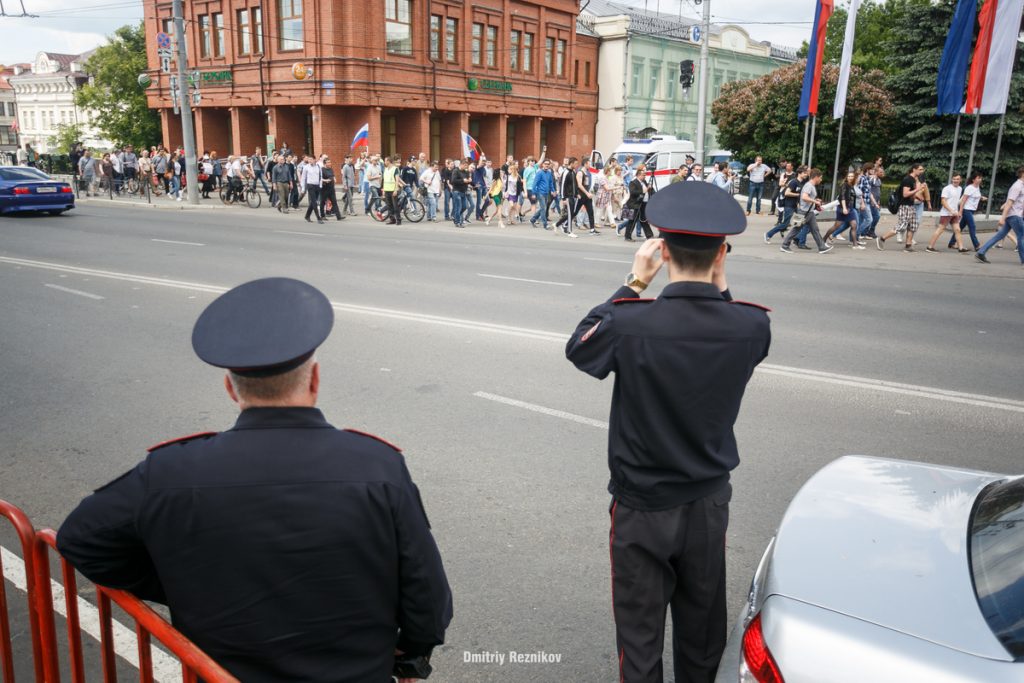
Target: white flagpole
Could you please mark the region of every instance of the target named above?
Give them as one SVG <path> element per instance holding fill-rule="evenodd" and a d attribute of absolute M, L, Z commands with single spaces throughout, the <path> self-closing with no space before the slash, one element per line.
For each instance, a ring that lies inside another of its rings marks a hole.
<path fill-rule="evenodd" d="M 843 125 L 846 117 L 843 117 L 838 120 L 840 121 L 838 133 L 837 146 L 834 165 L 834 173 L 830 200 L 834 200 L 837 194 L 839 165 L 843 131 Z"/>
<path fill-rule="evenodd" d="M 954 171 L 955 161 L 960 130 L 961 116 L 959 113 L 957 116 L 950 165 L 947 184 L 948 185 L 952 184 L 952 178 Z M 964 178 L 962 182 L 966 183 L 968 182 L 968 178 Z"/>
<path fill-rule="evenodd" d="M 975 115 L 975 121 L 967 169 L 966 175 L 969 177 L 973 168 L 973 162 L 975 153 L 979 123 L 980 119 L 980 115 L 976 110 Z"/>
<path fill-rule="evenodd" d="M 995 191 L 995 185 L 1002 140 L 1005 124 L 1005 110 L 1001 117 L 994 157 L 994 161 L 989 193 L 986 208 L 986 219 L 989 219 L 991 214 L 992 198 Z"/>
<path fill-rule="evenodd" d="M 803 144 L 801 152 L 801 165 L 805 164 L 807 156 L 807 148 L 810 125 L 810 116 L 805 119 L 805 128 L 804 135 Z"/>
<path fill-rule="evenodd" d="M 816 114 L 813 118 L 811 129 L 809 146 L 808 147 L 808 156 L 807 165 L 809 169 L 812 166 L 813 156 L 813 150 L 816 131 L 816 122 L 817 118 Z"/>

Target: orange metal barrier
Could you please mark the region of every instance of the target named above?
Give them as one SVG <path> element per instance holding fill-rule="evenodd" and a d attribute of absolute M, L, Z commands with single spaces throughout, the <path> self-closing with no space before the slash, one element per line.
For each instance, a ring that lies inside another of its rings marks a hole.
<path fill-rule="evenodd" d="M 97 585 L 96 594 L 100 625 L 101 666 L 104 682 L 116 682 L 116 654 L 114 649 L 112 603 L 117 605 L 134 620 L 139 654 L 139 679 L 144 683 L 153 683 L 153 674 L 151 643 L 155 639 L 181 662 L 184 683 L 196 683 L 200 678 L 207 683 L 238 683 L 236 679 L 143 602 L 127 592 Z M 56 533 L 48 528 L 36 532 L 27 516 L 15 506 L 0 499 L 0 515 L 10 521 L 18 536 L 25 565 L 28 609 L 36 683 L 60 683 L 59 648 L 56 633 L 50 572 L 50 548 L 56 549 Z M 78 608 L 76 570 L 64 559 L 60 558 L 66 614 L 69 669 L 73 683 L 86 682 Z M 14 668 L 7 598 L 4 583 L 0 580 L 0 667 L 3 683 L 14 683 Z M 0 558 L 0 575 L 3 568 Z"/>

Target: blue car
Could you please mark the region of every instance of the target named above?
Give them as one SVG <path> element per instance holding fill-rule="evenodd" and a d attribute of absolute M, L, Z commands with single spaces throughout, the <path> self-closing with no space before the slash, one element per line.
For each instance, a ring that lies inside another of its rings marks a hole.
<path fill-rule="evenodd" d="M 44 211 L 56 216 L 75 207 L 75 197 L 73 189 L 69 183 L 51 179 L 47 174 L 35 168 L 18 166 L 0 166 L 0 214 L 34 211 Z"/>

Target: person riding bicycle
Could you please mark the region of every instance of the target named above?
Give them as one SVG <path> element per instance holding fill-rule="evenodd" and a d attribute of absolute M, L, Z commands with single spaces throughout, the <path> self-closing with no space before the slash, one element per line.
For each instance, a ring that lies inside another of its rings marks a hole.
<path fill-rule="evenodd" d="M 228 161 L 228 168 L 227 172 L 228 180 L 228 201 L 244 201 L 244 188 L 242 163 L 240 158 L 230 155 Z"/>

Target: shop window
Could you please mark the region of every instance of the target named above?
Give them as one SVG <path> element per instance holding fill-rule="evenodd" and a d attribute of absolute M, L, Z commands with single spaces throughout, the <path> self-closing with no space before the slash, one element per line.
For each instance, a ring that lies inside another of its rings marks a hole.
<path fill-rule="evenodd" d="M 391 54 L 412 55 L 411 0 L 385 0 L 385 27 L 387 50 Z"/>

